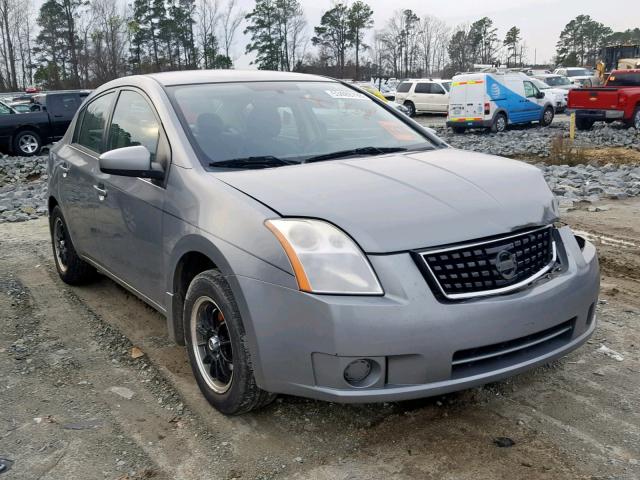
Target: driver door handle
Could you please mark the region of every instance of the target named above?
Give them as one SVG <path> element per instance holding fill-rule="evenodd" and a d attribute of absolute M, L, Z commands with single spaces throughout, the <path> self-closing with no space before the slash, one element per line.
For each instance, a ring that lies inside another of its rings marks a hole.
<path fill-rule="evenodd" d="M 97 185 L 93 185 L 94 191 L 95 189 L 98 194 L 99 200 L 103 201 L 107 195 L 107 191 L 102 183 L 101 183 Z"/>
<path fill-rule="evenodd" d="M 59 169 L 61 170 L 63 179 L 64 178 L 66 178 L 69 171 L 69 167 L 66 162 L 62 162 L 64 163 L 59 164 Z"/>

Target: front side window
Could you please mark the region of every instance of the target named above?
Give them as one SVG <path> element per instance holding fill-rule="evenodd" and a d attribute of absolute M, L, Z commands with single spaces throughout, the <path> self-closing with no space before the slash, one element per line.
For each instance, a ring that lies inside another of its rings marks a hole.
<path fill-rule="evenodd" d="M 97 153 L 104 153 L 104 149 L 103 134 L 107 119 L 114 96 L 113 91 L 94 100 L 87 106 L 82 115 L 82 121 L 78 135 L 77 143 Z"/>
<path fill-rule="evenodd" d="M 442 85 L 446 90 L 448 92 L 450 92 L 451 82 L 443 82 Z"/>
<path fill-rule="evenodd" d="M 11 112 L 10 108 L 4 104 L 2 103 L 0 103 L 0 114 L 10 114 Z"/>
<path fill-rule="evenodd" d="M 311 158 L 348 150 L 363 149 L 380 151 L 385 150 L 432 149 L 433 145 L 428 137 L 421 134 L 363 93 L 334 82 L 248 82 L 238 83 L 187 85 L 169 87 L 173 102 L 185 129 L 199 154 L 202 163 L 206 166 L 229 160 L 274 157 L 284 162 L 293 163 L 319 160 Z"/>
<path fill-rule="evenodd" d="M 145 146 L 151 154 L 153 160 L 156 154 L 159 136 L 159 124 L 150 105 L 142 95 L 133 91 L 126 90 L 121 92 L 116 105 L 109 130 L 109 135 L 107 145 L 107 150 L 140 145 Z"/>
<path fill-rule="evenodd" d="M 525 95 L 527 98 L 531 97 L 535 97 L 537 91 L 533 84 L 529 81 L 525 81 L 524 84 L 524 89 Z"/>
<path fill-rule="evenodd" d="M 441 85 L 435 83 L 431 85 L 431 93 L 436 94 L 445 94 L 445 91 Z"/>
<path fill-rule="evenodd" d="M 411 82 L 404 82 L 399 85 L 398 86 L 396 90 L 397 93 L 406 93 L 410 91 L 412 84 Z"/>

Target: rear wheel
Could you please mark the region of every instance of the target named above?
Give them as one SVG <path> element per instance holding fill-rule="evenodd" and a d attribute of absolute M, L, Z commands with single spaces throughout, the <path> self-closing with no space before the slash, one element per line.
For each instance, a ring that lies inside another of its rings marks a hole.
<path fill-rule="evenodd" d="M 635 110 L 631 118 L 627 123 L 628 127 L 633 127 L 637 130 L 640 130 L 640 106 L 635 109 Z"/>
<path fill-rule="evenodd" d="M 507 119 L 506 115 L 502 113 L 498 113 L 495 117 L 490 128 L 491 132 L 495 133 L 504 132 L 507 126 Z"/>
<path fill-rule="evenodd" d="M 97 272 L 93 267 L 79 257 L 76 251 L 69 235 L 67 225 L 60 209 L 57 205 L 51 212 L 50 221 L 50 227 L 54 257 L 56 268 L 61 279 L 66 283 L 72 285 L 79 285 L 88 283 L 96 278 Z"/>
<path fill-rule="evenodd" d="M 29 156 L 37 155 L 41 149 L 41 140 L 39 135 L 35 132 L 30 130 L 26 130 L 18 133 L 15 137 L 13 143 L 13 150 L 16 155 Z"/>
<path fill-rule="evenodd" d="M 404 106 L 408 109 L 410 118 L 411 117 L 414 117 L 416 114 L 416 108 L 414 103 L 410 101 L 406 101 L 404 104 Z"/>
<path fill-rule="evenodd" d="M 576 127 L 577 129 L 583 131 L 590 130 L 594 124 L 594 120 L 593 120 L 586 118 L 576 118 L 576 123 L 575 121 Z"/>
<path fill-rule="evenodd" d="M 275 399 L 275 395 L 260 389 L 257 385 L 254 376 L 244 328 L 238 307 L 228 284 L 220 272 L 216 270 L 208 270 L 196 276 L 189 287 L 185 300 L 184 312 L 186 345 L 192 369 L 200 390 L 212 406 L 227 415 L 238 415 L 266 405 Z"/>
<path fill-rule="evenodd" d="M 549 107 L 546 107 L 543 113 L 541 120 L 541 125 L 545 127 L 550 126 L 554 118 L 554 110 L 552 107 L 548 106 Z"/>

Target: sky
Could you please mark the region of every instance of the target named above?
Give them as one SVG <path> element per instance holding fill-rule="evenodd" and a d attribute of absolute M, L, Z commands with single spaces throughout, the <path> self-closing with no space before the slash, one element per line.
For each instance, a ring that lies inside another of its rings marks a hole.
<path fill-rule="evenodd" d="M 375 29 L 381 29 L 395 9 L 411 9 L 420 15 L 429 14 L 437 17 L 452 26 L 464 23 L 470 23 L 485 16 L 490 17 L 498 29 L 498 35 L 501 40 L 509 28 L 515 25 L 521 29 L 521 34 L 527 45 L 529 62 L 533 62 L 535 56 L 538 63 L 550 62 L 555 52 L 555 45 L 560 33 L 566 24 L 578 15 L 585 14 L 617 31 L 640 26 L 640 0 L 437 0 L 365 0 L 374 10 Z M 319 23 L 322 13 L 332 6 L 332 0 L 300 0 L 307 18 L 310 37 L 314 26 Z M 245 40 L 240 34 L 233 52 L 236 68 L 248 68 L 252 58 L 243 54 Z M 240 0 L 241 7 L 249 12 L 254 6 L 254 0 Z"/>

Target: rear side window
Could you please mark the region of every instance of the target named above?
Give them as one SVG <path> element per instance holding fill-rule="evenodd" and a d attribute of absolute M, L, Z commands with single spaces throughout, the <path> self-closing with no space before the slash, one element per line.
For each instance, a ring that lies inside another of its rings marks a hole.
<path fill-rule="evenodd" d="M 428 83 L 416 83 L 415 93 L 419 93 L 426 94 L 433 93 L 432 90 L 432 84 Z"/>
<path fill-rule="evenodd" d="M 412 83 L 408 82 L 404 82 L 399 85 L 398 84 L 397 91 L 399 93 L 407 93 L 411 89 Z"/>
<path fill-rule="evenodd" d="M 92 101 L 85 109 L 82 116 L 82 122 L 78 136 L 77 143 L 95 152 L 100 153 L 104 153 L 103 140 L 104 128 L 106 124 L 112 102 L 115 94 L 111 92 Z"/>
<path fill-rule="evenodd" d="M 606 86 L 627 86 L 640 87 L 640 73 L 628 73 L 615 73 L 610 76 Z"/>
<path fill-rule="evenodd" d="M 69 118 L 73 117 L 74 113 L 78 109 L 80 102 L 77 94 L 73 94 L 69 95 L 52 95 L 47 99 L 47 103 L 51 112 L 62 115 Z"/>
<path fill-rule="evenodd" d="M 127 90 L 121 92 L 114 111 L 109 131 L 108 150 L 140 145 L 144 146 L 150 151 L 152 160 L 155 159 L 159 136 L 159 124 L 150 105 L 142 95 L 136 92 Z"/>

